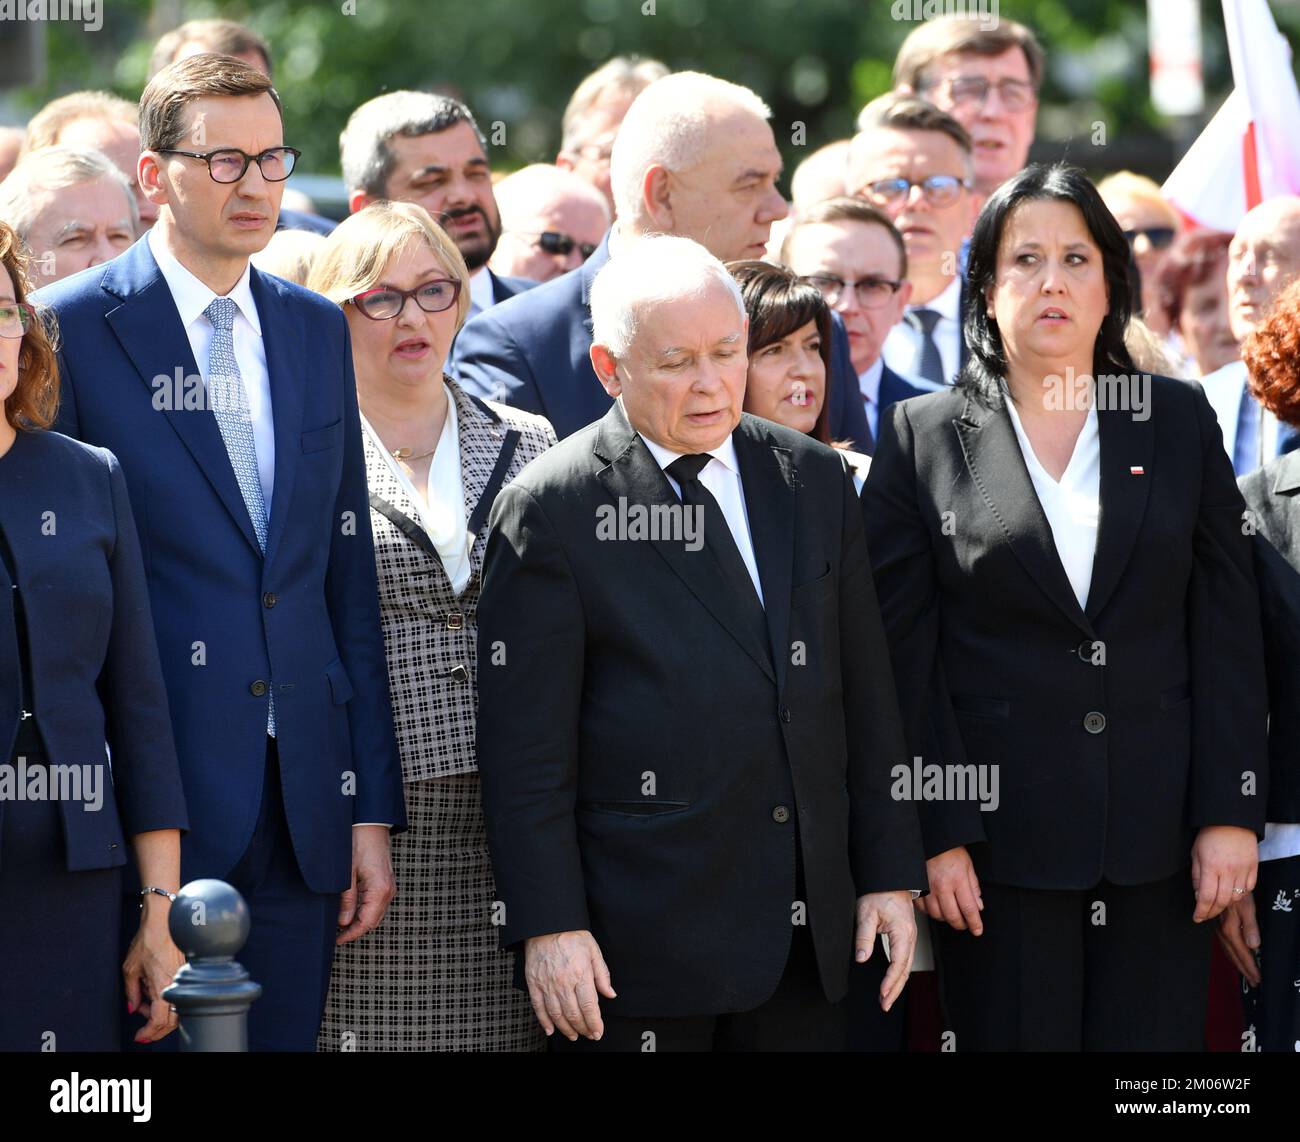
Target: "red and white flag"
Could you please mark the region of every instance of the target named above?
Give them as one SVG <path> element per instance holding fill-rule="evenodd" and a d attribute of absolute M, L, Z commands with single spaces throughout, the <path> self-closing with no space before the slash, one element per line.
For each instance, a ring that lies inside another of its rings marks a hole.
<path fill-rule="evenodd" d="M 1300 193 L 1300 96 L 1292 69 L 1290 45 L 1276 26 L 1266 0 L 1222 0 L 1234 83 L 1234 90 L 1163 185 L 1163 195 L 1195 224 L 1222 231 L 1234 232 L 1245 212 L 1269 198 Z"/>

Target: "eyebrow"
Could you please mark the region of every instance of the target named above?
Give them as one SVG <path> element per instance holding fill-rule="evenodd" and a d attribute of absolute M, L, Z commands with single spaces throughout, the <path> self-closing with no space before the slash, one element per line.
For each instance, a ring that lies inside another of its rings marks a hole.
<path fill-rule="evenodd" d="M 54 237 L 57 240 L 76 232 L 88 231 L 93 232 L 94 228 L 93 224 L 77 220 L 72 220 L 66 223 L 55 232 Z M 110 224 L 110 228 L 131 228 L 128 219 L 123 218 L 116 220 Z"/>
<path fill-rule="evenodd" d="M 779 165 L 774 172 L 764 169 L 752 168 L 744 171 L 735 178 L 735 183 L 739 183 L 756 179 L 764 179 L 770 176 L 775 180 L 779 179 L 785 167 Z"/>
<path fill-rule="evenodd" d="M 452 169 L 449 165 L 441 164 L 429 164 L 414 171 L 410 177 L 412 181 L 430 174 L 439 174 L 450 173 Z M 466 162 L 465 167 L 487 167 L 488 163 L 485 157 L 475 157 Z"/>

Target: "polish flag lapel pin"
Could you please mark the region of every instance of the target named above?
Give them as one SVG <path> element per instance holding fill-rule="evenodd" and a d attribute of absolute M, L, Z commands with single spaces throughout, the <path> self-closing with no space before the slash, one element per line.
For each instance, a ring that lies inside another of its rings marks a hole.
<path fill-rule="evenodd" d="M 1145 475 L 1145 470 L 1143 466 L 1137 465 L 1133 466 L 1130 466 L 1129 471 L 1131 476 L 1140 476 Z"/>

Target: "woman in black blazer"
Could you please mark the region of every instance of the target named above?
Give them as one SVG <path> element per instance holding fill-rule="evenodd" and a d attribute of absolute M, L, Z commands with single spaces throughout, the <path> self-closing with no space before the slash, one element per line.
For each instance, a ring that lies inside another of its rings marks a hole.
<path fill-rule="evenodd" d="M 1267 823 L 1260 849 L 1260 868 L 1255 892 L 1244 894 L 1222 914 L 1219 933 L 1226 950 L 1249 985 L 1244 997 L 1247 1027 L 1259 1051 L 1294 1052 L 1300 1042 L 1300 876 L 1300 480 L 1300 450 L 1277 457 L 1239 481 L 1248 509 L 1247 530 L 1254 533 L 1255 569 L 1261 597 L 1269 706 Z M 1300 426 L 1300 285 L 1297 281 L 1280 295 L 1267 322 L 1246 340 L 1243 350 L 1251 391 L 1261 405 L 1286 425 Z"/>
<path fill-rule="evenodd" d="M 1034 166 L 1004 184 L 987 202 L 972 233 L 963 322 L 971 356 L 955 388 L 895 405 L 882 430 L 863 495 L 868 540 L 912 752 L 922 761 L 898 780 L 895 794 L 919 799 L 931 892 L 920 904 L 936 923 L 941 981 L 955 1049 L 1200 1049 L 1212 918 L 1255 886 L 1256 839 L 1264 827 L 1265 729 L 1261 638 L 1249 539 L 1242 534 L 1242 502 L 1209 404 L 1198 384 L 1137 375 L 1123 343 L 1132 303 L 1124 235 L 1084 175 L 1073 168 Z"/>
<path fill-rule="evenodd" d="M 13 229 L 0 222 L 0 534 L 0 926 L 0 1050 L 117 1050 L 125 979 L 126 1006 L 149 1016 L 137 1038 L 152 1042 L 176 1027 L 175 1013 L 158 997 L 184 959 L 168 935 L 167 914 L 179 878 L 179 831 L 188 824 L 140 554 L 122 471 L 111 453 L 48 431 L 58 404 L 58 373 L 50 335 L 27 301 L 23 262 Z M 141 923 L 123 964 L 120 957 L 121 869 L 129 836 L 143 885 Z"/>

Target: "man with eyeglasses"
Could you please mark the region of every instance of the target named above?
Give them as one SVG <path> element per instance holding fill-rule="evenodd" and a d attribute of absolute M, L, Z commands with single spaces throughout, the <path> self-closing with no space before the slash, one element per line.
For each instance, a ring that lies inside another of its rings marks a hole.
<path fill-rule="evenodd" d="M 314 1050 L 335 947 L 376 927 L 394 893 L 388 834 L 405 827 L 405 811 L 389 696 L 359 418 L 347 325 L 338 307 L 316 294 L 251 268 L 248 258 L 267 244 L 297 151 L 284 145 L 280 100 L 267 77 L 235 58 L 207 52 L 175 62 L 154 76 L 141 97 L 139 183 L 159 212 L 154 228 L 119 257 L 50 286 L 36 296 L 55 311 L 62 333 L 60 431 L 113 451 L 123 466 L 138 527 L 191 826 L 182 843 L 181 882 L 213 876 L 240 890 L 251 912 L 251 933 L 238 958 L 263 990 L 248 1019 L 252 1050 Z M 175 884 L 139 888 L 177 891 Z"/>
<path fill-rule="evenodd" d="M 847 183 L 851 193 L 886 214 L 902 237 L 907 255 L 907 278 L 913 288 L 901 321 L 888 333 L 882 350 L 886 363 L 897 372 L 913 375 L 932 389 L 952 383 L 965 360 L 966 350 L 961 331 L 962 281 L 960 248 L 973 220 L 975 207 L 970 139 L 958 121 L 923 100 L 891 93 L 866 105 L 859 118 L 859 132 L 851 143 Z"/>
<path fill-rule="evenodd" d="M 951 115 L 965 128 L 972 141 L 975 189 L 981 200 L 1025 166 L 1034 139 L 1038 97 L 1045 70 L 1045 53 L 1031 30 L 1014 21 L 1002 19 L 991 29 L 980 19 L 959 14 L 923 21 L 904 41 L 895 60 L 894 85 L 898 93 L 919 95 Z"/>
<path fill-rule="evenodd" d="M 544 283 L 582 265 L 599 245 L 612 221 L 603 196 L 589 183 L 574 173 L 549 164 L 533 164 L 501 179 L 494 189 L 502 220 L 502 237 L 488 265 L 498 274 L 518 276 Z"/>
<path fill-rule="evenodd" d="M 804 209 L 787 233 L 781 249 L 781 262 L 820 290 L 830 307 L 842 317 L 849 341 L 851 357 L 872 438 L 878 434 L 881 413 L 894 403 L 920 394 L 924 390 L 886 366 L 880 354 L 889 331 L 900 322 L 913 289 L 907 279 L 907 258 L 903 240 L 886 215 L 861 199 L 839 195 Z"/>
<path fill-rule="evenodd" d="M 403 90 L 382 94 L 354 110 L 340 136 L 340 157 L 343 177 L 349 191 L 349 207 L 353 214 L 374 200 L 409 201 L 423 206 L 447 233 L 461 253 L 470 272 L 470 318 L 531 287 L 534 281 L 494 274 L 488 264 L 501 238 L 501 218 L 494 192 L 485 139 L 468 107 L 451 97 Z"/>

